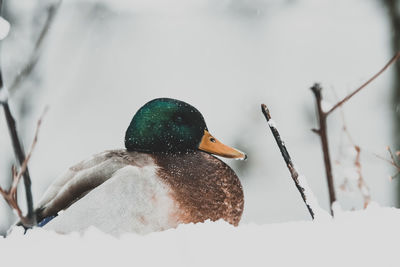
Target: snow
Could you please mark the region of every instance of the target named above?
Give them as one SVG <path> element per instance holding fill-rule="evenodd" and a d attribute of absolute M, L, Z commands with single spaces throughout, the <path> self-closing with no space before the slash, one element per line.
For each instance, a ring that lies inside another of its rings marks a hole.
<path fill-rule="evenodd" d="M 15 230 L 7 239 L 0 239 L 0 250 L 3 256 L 2 263 L 9 263 L 13 266 L 33 265 L 31 261 L 40 261 L 41 266 L 70 266 L 77 265 L 103 266 L 107 265 L 130 266 L 307 266 L 399 266 L 397 243 L 400 237 L 398 229 L 400 222 L 400 213 L 398 209 L 381 207 L 376 204 L 372 204 L 365 210 L 350 212 L 338 212 L 334 220 L 307 222 L 302 221 L 277 224 L 243 224 L 238 227 L 234 227 L 223 221 L 181 225 L 177 228 L 145 235 L 126 234 L 117 239 L 101 232 L 95 228 L 90 228 L 82 235 L 77 233 L 62 235 L 42 229 L 34 229 L 24 236 L 21 230 Z"/>
<path fill-rule="evenodd" d="M 277 128 L 276 123 L 273 119 L 269 119 L 271 120 L 268 120 L 268 124 L 270 128 L 271 127 Z"/>
<path fill-rule="evenodd" d="M 6 87 L 2 87 L 4 88 L 0 88 L 0 102 L 4 102 L 8 100 L 9 96 L 9 95 L 8 91 Z"/>
<path fill-rule="evenodd" d="M 322 99 L 321 104 L 322 111 L 327 112 L 333 107 L 333 104 L 328 101 L 324 100 L 323 101 Z"/>
<path fill-rule="evenodd" d="M 312 191 L 309 186 L 306 179 L 303 175 L 299 175 L 298 177 L 298 181 L 301 187 L 304 189 L 303 193 L 304 193 L 306 197 L 306 201 L 309 207 L 313 210 L 314 214 L 314 219 L 317 220 L 326 220 L 331 218 L 331 217 L 326 211 L 321 208 L 317 199 Z"/>
<path fill-rule="evenodd" d="M 10 29 L 10 25 L 8 21 L 1 17 L 0 18 L 0 40 L 2 40 L 7 37 L 8 34 Z"/>

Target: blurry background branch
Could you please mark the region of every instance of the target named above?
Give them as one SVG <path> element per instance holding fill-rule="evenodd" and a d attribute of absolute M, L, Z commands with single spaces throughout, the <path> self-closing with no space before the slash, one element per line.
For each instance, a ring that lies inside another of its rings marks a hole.
<path fill-rule="evenodd" d="M 343 109 L 341 107 L 340 111 L 343 125 L 342 129 L 350 144 L 356 153 L 353 163 L 357 174 L 357 186 L 360 193 L 363 199 L 363 204 L 364 210 L 368 206 L 371 201 L 370 189 L 365 180 L 363 176 L 362 170 L 361 159 L 361 154 L 362 148 L 355 142 L 350 133 L 346 122 Z M 347 177 L 345 180 L 341 186 L 340 185 L 341 189 L 346 190 L 346 186 L 350 183 Z M 342 160 L 340 158 L 336 160 L 336 164 L 340 164 Z"/>
<path fill-rule="evenodd" d="M 375 156 L 387 162 L 394 167 L 397 171 L 395 174 L 390 176 L 391 181 L 392 180 L 400 175 L 400 165 L 399 161 L 400 157 L 400 151 L 396 151 L 396 153 L 394 154 L 389 146 L 387 146 L 386 149 L 388 152 L 390 156 L 390 160 L 386 159 L 386 157 L 381 156 L 377 154 L 375 154 Z"/>
<path fill-rule="evenodd" d="M 25 154 L 19 138 L 17 133 L 15 121 L 11 113 L 8 102 L 8 94 L 4 85 L 3 80 L 2 70 L 0 66 L 0 93 L 4 96 L 1 103 L 4 109 L 4 112 L 12 142 L 15 156 L 20 166 L 22 166 L 25 159 Z M 27 208 L 28 210 L 26 218 L 30 223 L 34 223 L 33 201 L 31 187 L 31 181 L 27 165 L 23 174 L 26 195 L 27 203 Z M 3 2 L 1 0 L 0 5 L 0 15 Z M 15 173 L 13 170 L 13 177 Z"/>
<path fill-rule="evenodd" d="M 62 0 L 50 5 L 47 9 L 47 17 L 45 23 L 40 31 L 32 52 L 26 64 L 18 74 L 14 78 L 7 89 L 12 93 L 17 89 L 24 80 L 30 75 L 37 64 L 41 54 L 44 41 L 55 18 L 60 6 L 61 6 Z"/>
<path fill-rule="evenodd" d="M 395 52 L 400 50 L 400 4 L 398 0 L 381 0 L 386 8 L 387 13 L 391 29 L 391 49 Z M 400 92 L 400 64 L 396 63 L 394 67 L 393 84 L 393 98 L 392 102 L 394 113 L 394 145 L 396 150 L 400 149 Z M 397 206 L 400 206 L 400 194 L 397 194 Z M 397 191 L 400 192 L 400 183 L 398 183 Z"/>
<path fill-rule="evenodd" d="M 36 220 L 33 207 L 34 206 L 33 201 L 31 185 L 31 180 L 27 164 L 29 159 L 25 157 L 25 152 L 21 141 L 18 134 L 16 123 L 8 102 L 8 90 L 4 85 L 2 71 L 0 66 L 0 93 L 4 96 L 1 103 L 3 107 L 6 120 L 10 135 L 15 156 L 20 168 L 20 172 L 13 171 L 13 182 L 9 191 L 2 190 L 2 194 L 10 205 L 10 206 L 16 210 L 24 225 L 31 226 L 36 224 Z M 26 65 L 22 67 L 22 71 L 16 75 L 10 86 L 10 90 L 14 91 L 32 72 L 40 57 L 43 43 L 54 20 L 56 14 L 62 1 L 58 1 L 57 3 L 53 4 L 48 7 L 48 15 L 43 27 L 40 32 L 31 55 L 28 59 Z M 21 211 L 17 204 L 17 195 L 16 193 L 18 182 L 21 176 L 23 176 L 24 181 L 27 205 L 27 215 L 23 217 Z M 2 6 L 3 1 L 0 1 L 0 11 Z M 34 147 L 36 141 L 33 142 L 32 147 Z M 14 166 L 12 169 L 15 170 Z"/>

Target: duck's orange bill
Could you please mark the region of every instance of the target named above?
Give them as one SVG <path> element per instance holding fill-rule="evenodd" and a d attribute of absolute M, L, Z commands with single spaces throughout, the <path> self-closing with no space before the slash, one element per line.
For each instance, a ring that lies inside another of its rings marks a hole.
<path fill-rule="evenodd" d="M 200 150 L 223 157 L 230 158 L 245 160 L 248 156 L 246 154 L 238 150 L 225 145 L 212 136 L 207 130 L 205 130 L 201 141 L 199 147 Z"/>

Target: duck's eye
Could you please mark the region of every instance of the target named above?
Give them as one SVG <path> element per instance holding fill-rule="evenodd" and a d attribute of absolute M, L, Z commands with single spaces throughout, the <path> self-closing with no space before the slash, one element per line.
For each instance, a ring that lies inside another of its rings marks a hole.
<path fill-rule="evenodd" d="M 174 120 L 175 120 L 176 123 L 182 123 L 183 122 L 183 118 L 180 116 L 176 116 Z"/>
<path fill-rule="evenodd" d="M 212 137 L 209 139 L 209 140 L 214 143 L 216 143 L 216 139 Z"/>

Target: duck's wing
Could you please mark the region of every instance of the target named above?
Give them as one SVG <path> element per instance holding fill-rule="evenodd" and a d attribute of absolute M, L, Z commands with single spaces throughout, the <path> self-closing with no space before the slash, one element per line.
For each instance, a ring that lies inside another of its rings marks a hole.
<path fill-rule="evenodd" d="M 128 165 L 132 165 L 137 166 L 145 164 L 138 153 L 127 152 L 126 150 L 111 150 L 95 155 L 91 158 L 81 162 L 72 167 L 63 175 L 53 182 L 47 190 L 38 205 L 36 211 L 37 221 L 39 222 L 48 217 L 55 216 L 58 212 L 67 208 L 72 204 L 83 197 L 88 193 L 112 177 L 115 172 Z"/>
<path fill-rule="evenodd" d="M 157 167 L 154 165 L 147 165 L 143 167 L 128 165 L 116 171 L 112 177 L 86 194 L 86 195 L 66 209 L 44 226 L 45 229 L 61 233 L 81 232 L 92 226 L 106 233 L 117 236 L 123 233 L 132 232 L 143 234 L 166 229 L 177 226 L 178 221 L 176 215 L 178 212 L 176 204 L 170 193 L 170 189 L 157 175 Z"/>

